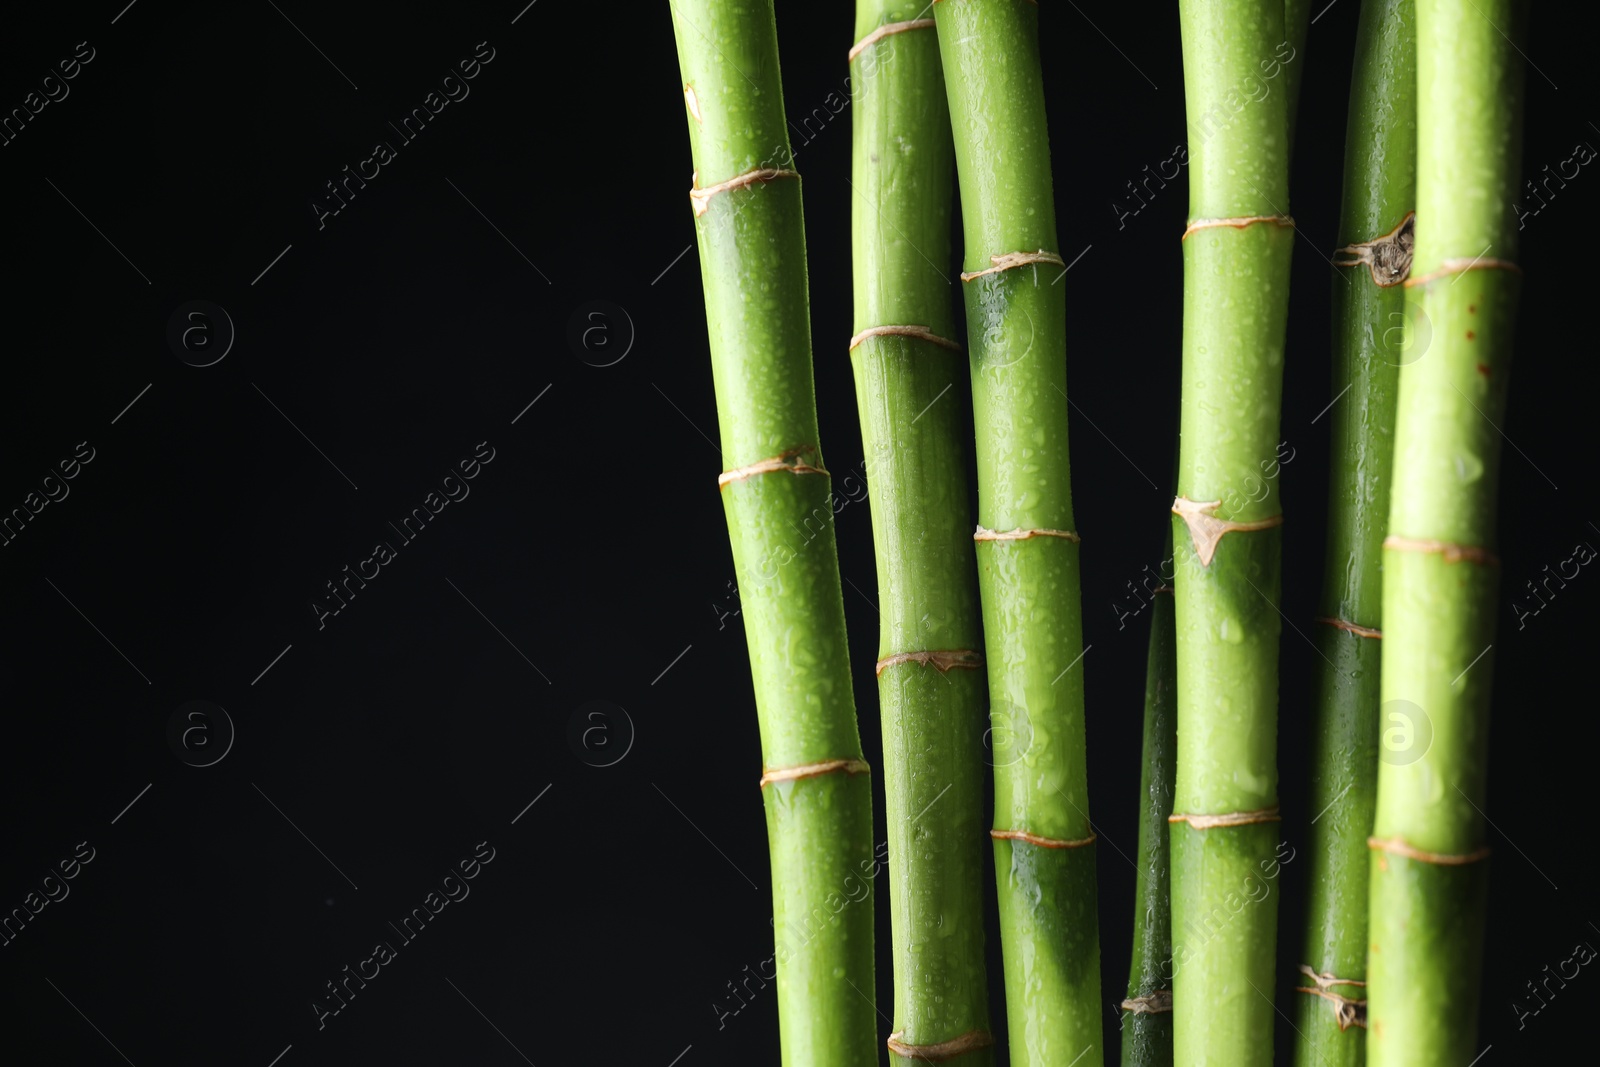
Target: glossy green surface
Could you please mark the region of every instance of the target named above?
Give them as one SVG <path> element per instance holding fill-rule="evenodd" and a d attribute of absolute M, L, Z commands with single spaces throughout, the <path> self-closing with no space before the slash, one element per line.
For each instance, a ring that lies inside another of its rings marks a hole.
<path fill-rule="evenodd" d="M 977 549 L 994 743 L 996 827 L 1072 842 L 1090 837 L 1084 748 L 1082 634 L 1077 542 L 1038 535 L 1026 540 L 979 542 Z M 998 254 L 1044 251 L 1059 254 L 1037 33 L 1038 7 L 1023 0 L 944 0 L 933 7 L 944 69 L 962 200 L 966 272 L 986 270 Z M 991 530 L 1042 529 L 1073 532 L 1065 388 L 1065 286 L 1061 266 L 1041 265 L 1010 269 L 964 282 L 979 478 L 979 525 Z M 1013 840 L 996 840 L 995 852 L 1011 1057 L 1014 1065 L 1101 1064 L 1102 1026 L 1093 846 L 1056 850 Z"/>
<path fill-rule="evenodd" d="M 1367 266 L 1336 267 L 1332 284 L 1334 329 L 1332 395 L 1343 394 L 1328 413 L 1331 426 L 1330 518 L 1320 615 L 1381 631 L 1382 544 L 1387 524 L 1399 368 L 1405 357 L 1402 335 L 1404 288 L 1378 286 Z M 1366 980 L 1368 847 L 1376 801 L 1380 724 L 1380 642 L 1321 624 L 1311 636 L 1318 650 L 1312 772 L 1307 804 L 1316 819 L 1310 830 L 1307 926 L 1301 962 L 1319 973 L 1359 982 Z M 1415 205 L 1415 25 L 1413 0 L 1363 0 L 1352 73 L 1339 247 L 1372 240 L 1393 232 Z M 1302 992 L 1295 1001 L 1297 1067 L 1358 1067 L 1365 1062 L 1366 1030 L 1353 1024 L 1341 1031 L 1334 1003 Z M 1364 986 L 1340 984 L 1328 992 L 1364 1001 Z M 1297 987 L 1316 988 L 1301 975 Z"/>
<path fill-rule="evenodd" d="M 1267 222 L 1196 230 L 1184 240 L 1184 360 L 1178 494 L 1194 502 L 1221 502 L 1213 514 L 1224 520 L 1253 523 L 1279 515 L 1278 474 L 1286 453 L 1278 437 L 1292 229 Z M 1261 811 L 1278 805 L 1276 747 L 1281 527 L 1226 533 L 1209 565 L 1201 565 L 1185 521 L 1174 516 L 1179 745 L 1174 810 L 1207 815 Z M 1260 900 L 1237 912 L 1228 905 L 1275 853 L 1276 822 L 1198 830 L 1183 822 L 1171 827 L 1175 1060 L 1184 1066 L 1269 1067 L 1273 1059 L 1276 880 Z M 1272 74 L 1305 59 L 1293 48 L 1282 0 L 1180 0 L 1190 158 L 1190 220 L 1288 215 L 1288 93 L 1272 90 Z M 1206 932 L 1213 915 L 1229 917 L 1220 932 Z"/>
<path fill-rule="evenodd" d="M 738 480 L 722 489 L 752 670 L 765 767 L 781 768 L 862 755 L 855 717 L 828 476 L 777 472 Z M 878 1062 L 877 1018 L 873 1003 L 872 824 L 870 775 L 833 773 L 771 784 L 763 790 L 771 858 L 782 1062 L 790 1067 L 865 1067 Z M 745 466 L 817 440 L 800 182 L 782 178 L 716 194 L 696 223 L 725 470 Z M 775 24 L 770 0 L 676 0 L 671 6 L 683 82 L 694 94 L 684 100 L 698 186 L 704 189 L 759 166 L 792 168 L 779 81 Z M 822 467 L 820 449 L 807 459 Z"/>
<path fill-rule="evenodd" d="M 984 952 L 983 882 L 985 866 L 983 733 L 986 693 L 983 671 L 904 662 L 885 667 L 878 679 L 883 738 L 895 999 L 893 1030 L 906 1045 L 937 1045 L 990 1026 Z M 867 338 L 851 352 L 867 467 L 877 568 L 881 658 L 916 651 L 982 650 L 967 479 L 966 361 L 963 354 L 920 338 L 880 335 Z M 919 325 L 946 339 L 958 340 L 949 274 L 954 162 L 936 32 L 929 27 L 886 36 L 851 61 L 855 332 L 879 325 Z M 857 5 L 856 38 L 864 38 L 880 26 L 915 19 L 922 4 L 863 0 Z M 978 1048 L 948 1062 L 983 1067 L 993 1062 L 992 1048 Z"/>

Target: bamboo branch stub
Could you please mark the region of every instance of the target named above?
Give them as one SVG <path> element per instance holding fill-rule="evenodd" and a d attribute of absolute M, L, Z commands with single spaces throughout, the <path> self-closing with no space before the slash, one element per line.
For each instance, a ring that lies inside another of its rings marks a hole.
<path fill-rule="evenodd" d="M 1224 227 L 1242 229 L 1261 223 L 1272 223 L 1281 227 L 1293 229 L 1297 225 L 1291 216 L 1271 215 L 1269 216 L 1250 216 L 1223 218 L 1205 218 L 1190 220 L 1187 224 L 1180 241 L 1185 240 L 1192 233 L 1204 229 Z"/>
<path fill-rule="evenodd" d="M 754 476 L 781 471 L 786 471 L 796 475 L 807 474 L 820 474 L 826 476 L 830 473 L 818 464 L 806 462 L 801 457 L 818 456 L 818 448 L 814 445 L 801 445 L 784 451 L 777 456 L 760 460 L 755 463 L 722 472 L 718 478 L 719 490 L 736 481 Z"/>
<path fill-rule="evenodd" d="M 1185 814 L 1175 813 L 1168 818 L 1168 823 L 1177 823 L 1186 822 L 1194 829 L 1201 831 L 1219 828 L 1225 828 L 1282 821 L 1278 805 L 1253 811 L 1212 814 Z"/>
<path fill-rule="evenodd" d="M 1229 532 L 1252 532 L 1283 525 L 1284 518 L 1281 514 L 1252 522 L 1236 522 L 1219 519 L 1212 512 L 1223 504 L 1221 500 L 1205 502 L 1191 500 L 1178 495 L 1170 511 L 1184 520 L 1189 530 L 1195 551 L 1202 565 L 1208 567 L 1214 557 L 1220 539 Z"/>
<path fill-rule="evenodd" d="M 927 341 L 959 353 L 964 351 L 959 343 L 937 335 L 929 327 L 918 325 L 881 325 L 867 328 L 856 334 L 850 339 L 849 350 L 852 351 L 867 339 L 873 336 L 907 336 Z"/>
<path fill-rule="evenodd" d="M 1026 529 L 1020 528 L 1009 531 L 996 531 L 977 526 L 972 539 L 977 542 L 1026 540 L 1036 537 L 1051 537 L 1063 539 L 1076 543 L 1082 540 L 1075 531 L 1044 529 Z"/>
<path fill-rule="evenodd" d="M 799 179 L 799 174 L 792 170 L 777 168 L 757 168 L 711 186 L 700 188 L 698 184 L 698 176 L 696 172 L 690 192 L 694 215 L 698 217 L 704 215 L 709 208 L 709 201 L 713 196 L 749 185 L 766 182 L 781 178 Z M 691 93 L 685 96 L 687 100 L 692 97 Z"/>
<path fill-rule="evenodd" d="M 1521 267 L 1511 261 L 1479 256 L 1471 259 L 1449 258 L 1442 261 L 1439 268 L 1427 274 L 1405 280 L 1405 287 L 1423 286 L 1441 278 L 1477 269 L 1495 269 L 1504 270 L 1517 274 L 1522 274 Z"/>
<path fill-rule="evenodd" d="M 848 54 L 848 61 L 852 62 L 862 51 L 888 36 L 912 30 L 933 28 L 937 25 L 933 18 L 925 18 L 885 24 L 865 36 L 852 47 Z"/>
<path fill-rule="evenodd" d="M 1093 844 L 1097 839 L 1097 835 L 1092 833 L 1086 838 L 1071 840 L 1054 839 L 1038 835 L 1022 830 L 1001 830 L 990 830 L 991 838 L 999 840 L 1015 840 L 1045 848 L 1058 849 L 1068 849 L 1084 847 Z"/>
<path fill-rule="evenodd" d="M 1452 854 L 1431 852 L 1415 848 L 1398 837 L 1383 839 L 1374 836 L 1368 838 L 1368 849 L 1395 854 L 1419 862 L 1444 866 L 1461 866 L 1478 862 L 1488 857 L 1491 851 L 1489 847 L 1485 846 L 1465 854 Z"/>
<path fill-rule="evenodd" d="M 939 650 L 898 653 L 879 659 L 875 666 L 875 676 L 879 676 L 889 667 L 904 663 L 915 663 L 936 668 L 942 674 L 954 669 L 978 670 L 985 664 L 982 655 L 973 650 Z"/>
<path fill-rule="evenodd" d="M 1383 635 L 1379 630 L 1360 626 L 1338 617 L 1321 616 L 1314 618 L 1315 622 L 1343 630 L 1359 637 L 1374 639 L 1381 639 Z"/>
<path fill-rule="evenodd" d="M 850 774 L 870 773 L 870 766 L 863 760 L 851 758 L 830 760 L 787 768 L 765 769 L 759 784 L 763 788 L 769 784 L 778 782 L 791 781 L 839 772 Z"/>
<path fill-rule="evenodd" d="M 1430 539 L 1414 539 L 1392 535 L 1385 538 L 1383 548 L 1401 551 L 1416 551 L 1442 554 L 1446 563 L 1465 561 L 1490 566 L 1499 566 L 1500 561 L 1494 553 L 1482 547 Z"/>
<path fill-rule="evenodd" d="M 1024 251 L 990 255 L 991 267 L 973 272 L 963 272 L 959 275 L 961 282 L 966 283 L 983 276 L 1029 265 L 1048 264 L 1065 267 L 1065 262 L 1057 253 L 1040 250 L 1031 252 Z"/>
<path fill-rule="evenodd" d="M 1367 1029 L 1366 1014 L 1367 1001 L 1363 999 L 1355 999 L 1328 992 L 1319 988 L 1295 987 L 1295 991 L 1322 998 L 1330 1002 L 1341 1033 L 1353 1025 L 1363 1029 Z"/>
<path fill-rule="evenodd" d="M 1347 245 L 1336 250 L 1335 257 L 1343 255 L 1349 258 L 1332 260 L 1335 267 L 1354 267 L 1366 265 L 1374 283 L 1382 289 L 1405 283 L 1411 268 L 1414 245 L 1414 229 L 1415 211 L 1410 211 L 1392 231 L 1372 240 Z"/>
<path fill-rule="evenodd" d="M 947 1041 L 931 1045 L 911 1045 L 899 1040 L 905 1031 L 893 1032 L 887 1040 L 887 1047 L 894 1055 L 922 1062 L 938 1062 L 954 1058 L 970 1051 L 991 1046 L 993 1042 L 992 1034 L 987 1031 L 972 1030 Z"/>
<path fill-rule="evenodd" d="M 1121 1009 L 1136 1014 L 1153 1014 L 1170 1013 L 1173 1009 L 1173 995 L 1171 990 L 1158 990 L 1142 996 L 1124 999 L 1120 1005 Z"/>

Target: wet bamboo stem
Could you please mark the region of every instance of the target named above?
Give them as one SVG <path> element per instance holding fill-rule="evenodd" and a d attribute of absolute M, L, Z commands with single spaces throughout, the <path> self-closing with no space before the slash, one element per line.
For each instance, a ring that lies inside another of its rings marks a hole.
<path fill-rule="evenodd" d="M 788 146 L 772 0 L 674 0 L 671 6 L 696 178 L 693 197 L 724 467 L 721 488 L 740 595 L 762 743 L 763 789 L 771 863 L 782 1062 L 790 1067 L 864 1067 L 878 1063 L 873 964 L 871 780 L 862 756 L 854 708 L 830 492 L 818 440 L 811 351 L 801 189 Z"/>
<path fill-rule="evenodd" d="M 917 18 L 926 0 L 859 0 L 855 39 L 869 42 L 851 59 L 855 334 L 851 352 L 868 474 L 881 620 L 878 681 L 883 736 L 894 991 L 892 1062 L 918 1062 L 938 1049 L 966 1048 L 954 1063 L 982 1067 L 993 1063 L 984 957 L 983 895 L 985 777 L 980 745 L 986 696 L 966 466 L 965 360 L 957 339 L 950 279 L 953 152 L 937 37 L 930 20 Z"/>
<path fill-rule="evenodd" d="M 1185 269 L 1179 500 L 1207 506 L 1214 519 L 1238 524 L 1212 545 L 1202 536 L 1207 522 L 1174 517 L 1179 726 L 1175 811 L 1171 835 L 1175 1059 L 1188 1067 L 1270 1067 L 1273 1046 L 1277 815 L 1276 716 L 1281 529 L 1278 495 L 1278 434 L 1292 229 L 1289 222 L 1287 93 L 1271 93 L 1234 111 L 1229 102 L 1286 40 L 1284 0 L 1180 0 L 1190 161 L 1190 229 L 1182 243 Z M 1232 816 L 1219 824 L 1197 816 Z M 1196 229 L 1201 220 L 1229 220 Z"/>
<path fill-rule="evenodd" d="M 1038 7 L 1027 0 L 941 0 L 934 9 L 952 123 L 964 225 L 965 299 L 976 432 L 980 527 L 1010 539 L 982 539 L 977 545 L 995 763 L 994 845 L 1011 1060 L 1018 1067 L 1103 1062 L 1094 850 L 1086 783 L 1079 555 L 1071 503 L 1065 364 L 1065 285 L 1055 222 L 1047 127 L 1038 46 Z"/>
<path fill-rule="evenodd" d="M 1384 556 L 1382 678 L 1385 758 L 1380 762 L 1370 881 L 1367 1057 L 1372 1067 L 1422 1067 L 1467 1063 L 1482 1052 L 1476 1045 L 1488 869 L 1485 820 L 1490 702 L 1498 574 L 1494 551 L 1500 444 L 1520 273 L 1515 269 L 1517 234 L 1513 205 L 1520 174 L 1523 60 L 1505 35 L 1520 36 L 1522 5 L 1510 0 L 1416 0 L 1418 142 L 1416 248 L 1406 292 L 1407 351 L 1400 379 L 1392 493 Z"/>
<path fill-rule="evenodd" d="M 1343 204 L 1333 282 L 1333 391 L 1339 398 L 1330 410 L 1332 471 L 1330 476 L 1329 531 L 1319 622 L 1312 635 L 1318 651 L 1312 766 L 1308 806 L 1315 820 L 1310 827 L 1309 903 L 1301 964 L 1315 973 L 1294 975 L 1298 1067 L 1358 1067 L 1365 1062 L 1368 839 L 1372 829 L 1379 766 L 1382 543 L 1387 526 L 1396 401 L 1402 361 L 1403 282 L 1410 265 L 1409 218 L 1416 205 L 1415 31 L 1414 0 L 1363 0 L 1358 27 L 1347 125 Z M 1390 235 L 1407 239 L 1397 247 L 1367 245 Z"/>

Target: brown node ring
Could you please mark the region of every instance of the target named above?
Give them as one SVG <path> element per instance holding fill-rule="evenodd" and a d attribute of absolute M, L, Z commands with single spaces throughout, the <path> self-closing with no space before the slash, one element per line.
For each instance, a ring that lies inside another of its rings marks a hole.
<path fill-rule="evenodd" d="M 1430 539 L 1414 539 L 1391 535 L 1384 540 L 1383 548 L 1404 551 L 1414 551 L 1441 554 L 1447 564 L 1464 561 L 1497 567 L 1500 561 L 1494 553 L 1482 547 Z"/>
<path fill-rule="evenodd" d="M 1036 537 L 1053 537 L 1076 543 L 1081 541 L 1080 535 L 1073 531 L 1046 529 L 1026 529 L 1020 528 L 1009 531 L 996 531 L 977 526 L 973 538 L 974 542 L 991 541 L 1015 541 L 1026 540 Z"/>
<path fill-rule="evenodd" d="M 954 669 L 976 670 L 983 666 L 984 660 L 979 653 L 969 650 L 935 650 L 898 653 L 883 658 L 877 661 L 874 674 L 879 676 L 889 667 L 904 663 L 915 663 L 936 668 L 942 674 Z"/>
<path fill-rule="evenodd" d="M 763 788 L 769 784 L 777 782 L 791 781 L 839 772 L 852 775 L 870 773 L 870 767 L 864 760 L 852 759 L 837 759 L 785 768 L 765 769 L 759 784 Z"/>
<path fill-rule="evenodd" d="M 1203 218 L 1189 221 L 1180 240 L 1186 240 L 1191 233 L 1204 229 L 1224 227 L 1242 229 L 1261 223 L 1271 223 L 1284 228 L 1295 228 L 1295 220 L 1290 216 L 1273 215 L 1271 216 L 1253 216 L 1222 218 Z"/>
<path fill-rule="evenodd" d="M 1195 830 L 1206 830 L 1241 826 L 1282 821 L 1279 808 L 1275 805 L 1269 808 L 1252 811 L 1215 814 L 1186 814 L 1176 813 L 1169 816 L 1168 823 L 1186 822 Z"/>
<path fill-rule="evenodd" d="M 1431 852 L 1415 848 L 1398 837 L 1383 839 L 1373 836 L 1368 839 L 1369 849 L 1400 855 L 1412 860 L 1434 865 L 1451 866 L 1462 866 L 1478 862 L 1488 857 L 1491 850 L 1486 846 L 1464 854 L 1451 854 Z"/>
<path fill-rule="evenodd" d="M 1427 274 L 1418 277 L 1408 278 L 1404 283 L 1405 287 L 1422 286 L 1441 278 L 1479 269 L 1493 269 L 1504 270 L 1521 275 L 1521 267 L 1511 261 L 1479 256 L 1471 259 L 1451 258 L 1442 261 L 1439 268 Z"/>
<path fill-rule="evenodd" d="M 1070 849 L 1083 847 L 1093 844 L 1098 838 L 1093 832 L 1086 838 L 1071 840 L 1064 840 L 1045 837 L 1022 830 L 1002 830 L 996 829 L 990 831 L 991 838 L 999 840 L 1014 840 L 1044 848 L 1059 849 Z"/>
<path fill-rule="evenodd" d="M 1031 252 L 1024 251 L 990 255 L 991 267 L 973 272 L 964 272 L 959 275 L 961 282 L 966 283 L 983 276 L 1029 265 L 1047 264 L 1065 267 L 1065 262 L 1057 253 L 1040 250 Z"/>
<path fill-rule="evenodd" d="M 1340 1031 L 1343 1032 L 1353 1025 L 1363 1029 L 1367 1028 L 1366 1014 L 1367 1000 L 1349 998 L 1317 988 L 1295 987 L 1295 991 L 1319 997 L 1329 1001 L 1333 1009 Z"/>
<path fill-rule="evenodd" d="M 1356 267 L 1364 265 L 1368 268 L 1373 281 L 1377 286 L 1385 288 L 1403 284 L 1409 275 L 1413 257 L 1415 212 L 1408 212 L 1392 231 L 1370 241 L 1351 244 L 1337 249 L 1332 263 L 1337 267 Z"/>
<path fill-rule="evenodd" d="M 718 477 L 719 490 L 734 482 L 758 475 L 782 471 L 786 471 L 795 475 L 808 474 L 829 475 L 828 471 L 816 463 L 807 462 L 804 457 L 816 457 L 819 449 L 814 445 L 801 445 L 786 450 L 777 456 L 760 460 L 755 463 L 723 472 Z"/>
<path fill-rule="evenodd" d="M 991 1046 L 994 1038 L 988 1031 L 972 1030 L 946 1041 L 929 1045 L 911 1045 L 902 1041 L 903 1030 L 892 1033 L 887 1040 L 887 1048 L 897 1056 L 925 1062 L 938 1062 L 955 1058 L 967 1052 Z"/>
<path fill-rule="evenodd" d="M 1338 617 L 1324 617 L 1318 616 L 1314 621 L 1318 623 L 1334 627 L 1364 638 L 1381 639 L 1383 635 L 1380 630 L 1363 627 Z"/>
<path fill-rule="evenodd" d="M 1363 980 L 1348 980 L 1338 978 L 1330 973 L 1324 973 L 1320 974 L 1306 964 L 1300 964 L 1298 970 L 1311 979 L 1319 989 L 1327 989 L 1335 985 L 1344 985 L 1364 987 L 1368 984 Z"/>
<path fill-rule="evenodd" d="M 1173 1009 L 1173 994 L 1171 990 L 1158 990 L 1143 996 L 1125 999 L 1120 1004 L 1121 1009 L 1136 1014 L 1151 1014 L 1170 1013 Z"/>
<path fill-rule="evenodd" d="M 912 30 L 933 28 L 937 25 L 934 19 L 929 18 L 890 23 L 881 26 L 864 37 L 851 48 L 847 60 L 851 62 L 863 51 L 888 36 Z"/>
<path fill-rule="evenodd" d="M 704 215 L 709 209 L 710 199 L 716 195 L 746 186 L 782 178 L 799 179 L 799 174 L 792 170 L 777 168 L 758 168 L 705 188 L 698 187 L 698 176 L 696 171 L 690 194 L 694 215 L 698 217 Z"/>
<path fill-rule="evenodd" d="M 958 343 L 933 333 L 929 327 L 918 325 L 881 325 L 868 328 L 852 336 L 849 347 L 852 351 L 867 339 L 874 336 L 905 336 L 927 341 L 959 353 L 963 349 Z"/>
<path fill-rule="evenodd" d="M 1213 513 L 1223 502 L 1219 500 L 1207 502 L 1193 501 L 1178 495 L 1170 511 L 1184 520 L 1188 527 L 1195 551 L 1202 565 L 1208 567 L 1214 557 L 1221 538 L 1229 532 L 1252 532 L 1282 525 L 1284 519 L 1281 514 L 1252 522 L 1234 522 L 1217 518 Z"/>

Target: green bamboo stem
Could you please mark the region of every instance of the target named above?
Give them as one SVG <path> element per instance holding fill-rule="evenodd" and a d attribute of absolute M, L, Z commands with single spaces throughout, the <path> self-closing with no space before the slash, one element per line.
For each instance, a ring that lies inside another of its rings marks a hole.
<path fill-rule="evenodd" d="M 883 738 L 895 1000 L 890 1048 L 895 1063 L 928 1059 L 985 1067 L 993 1062 L 984 959 L 982 818 L 985 778 L 979 747 L 986 699 L 966 470 L 963 360 L 948 277 L 933 265 L 950 263 L 953 152 L 937 40 L 931 21 L 916 19 L 926 0 L 858 0 L 856 27 L 859 50 L 852 60 L 855 339 L 851 352 L 869 481 L 881 621 L 878 678 Z"/>
<path fill-rule="evenodd" d="M 1287 93 L 1270 93 L 1234 111 L 1238 86 L 1258 78 L 1285 39 L 1283 0 L 1180 0 L 1190 158 L 1190 226 L 1183 241 L 1185 276 L 1180 472 L 1174 522 L 1179 725 L 1177 774 L 1171 835 L 1175 1058 L 1187 1067 L 1269 1067 L 1272 1061 L 1278 799 L 1275 753 L 1281 523 L 1277 485 L 1280 405 L 1292 227 L 1288 214 Z"/>
<path fill-rule="evenodd" d="M 964 225 L 965 298 L 976 431 L 980 529 L 977 549 L 991 714 L 996 740 L 994 849 L 1012 1065 L 1100 1064 L 1103 1059 L 1094 853 L 1086 784 L 1079 553 L 1071 504 L 1065 370 L 1065 285 L 1055 222 L 1048 138 L 1038 46 L 1038 7 L 1027 0 L 947 0 L 933 5 L 953 128 Z"/>
<path fill-rule="evenodd" d="M 1416 252 L 1407 289 L 1407 359 L 1401 370 L 1388 538 L 1384 547 L 1382 689 L 1385 736 L 1371 858 L 1367 1057 L 1372 1067 L 1466 1064 L 1483 1051 L 1476 1046 L 1488 864 L 1485 825 L 1488 725 L 1498 582 L 1495 548 L 1500 439 L 1520 279 L 1513 205 L 1520 175 L 1523 61 L 1504 34 L 1518 34 L 1522 6 L 1512 0 L 1416 0 L 1418 150 Z M 1405 761 L 1392 758 L 1393 740 L 1412 744 Z"/>
<path fill-rule="evenodd" d="M 1121 1067 L 1171 1067 L 1174 1061 L 1171 978 L 1170 865 L 1167 821 L 1173 809 L 1173 791 L 1176 755 L 1177 681 L 1174 616 L 1170 587 L 1163 586 L 1152 594 L 1144 710 L 1135 923 L 1127 999 L 1123 1001 Z M 1171 556 L 1171 536 L 1169 527 L 1166 556 Z"/>
<path fill-rule="evenodd" d="M 1333 283 L 1333 391 L 1339 398 L 1332 407 L 1329 533 L 1319 620 L 1312 637 L 1319 652 L 1312 757 L 1309 899 L 1302 965 L 1314 973 L 1296 975 L 1297 1067 L 1360 1067 L 1365 1061 L 1368 846 L 1373 822 L 1379 765 L 1382 542 L 1386 533 L 1399 370 L 1404 358 L 1396 326 L 1403 321 L 1404 281 L 1410 265 L 1410 221 L 1416 202 L 1415 33 L 1414 0 L 1363 0 L 1358 28 L 1347 127 L 1343 202 Z"/>
<path fill-rule="evenodd" d="M 873 963 L 871 780 L 862 756 L 853 703 L 830 489 L 818 443 L 800 182 L 793 172 L 782 99 L 772 0 L 673 0 L 672 9 L 696 178 L 693 196 L 725 474 L 719 479 L 740 594 L 762 742 L 763 794 L 771 859 L 782 1062 L 790 1067 L 864 1067 L 877 1063 Z"/>

